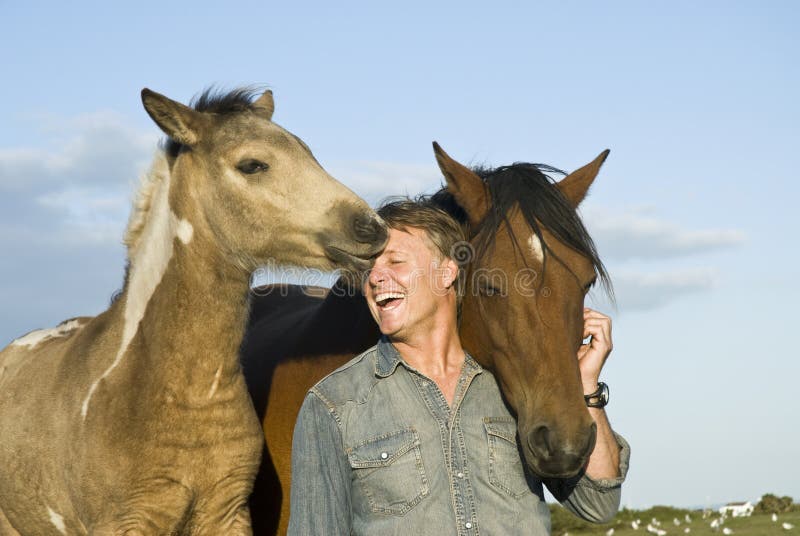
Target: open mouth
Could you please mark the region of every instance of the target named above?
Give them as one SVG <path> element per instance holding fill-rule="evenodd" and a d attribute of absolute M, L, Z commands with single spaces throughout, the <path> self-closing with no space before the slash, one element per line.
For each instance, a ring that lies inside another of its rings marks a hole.
<path fill-rule="evenodd" d="M 388 311 L 394 309 L 400 305 L 405 298 L 405 294 L 398 292 L 382 292 L 375 295 L 375 301 L 381 311 Z"/>

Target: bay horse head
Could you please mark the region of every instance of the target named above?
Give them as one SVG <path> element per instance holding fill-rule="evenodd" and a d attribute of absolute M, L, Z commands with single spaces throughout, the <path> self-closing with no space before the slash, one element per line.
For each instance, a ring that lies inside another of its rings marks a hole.
<path fill-rule="evenodd" d="M 381 251 L 387 236 L 385 225 L 366 203 L 325 171 L 302 140 L 273 122 L 274 103 L 271 91 L 266 91 L 254 101 L 254 91 L 242 89 L 219 95 L 206 91 L 191 108 L 145 88 L 141 99 L 149 115 L 169 137 L 166 148 L 169 161 L 171 181 L 169 203 L 178 220 L 187 219 L 194 233 L 194 242 L 216 251 L 221 248 L 226 259 L 242 270 L 251 271 L 260 265 L 273 263 L 329 270 L 335 267 L 356 270 L 368 268 L 373 257 Z M 131 250 L 135 248 L 139 231 L 134 216 L 125 240 Z"/>
<path fill-rule="evenodd" d="M 507 404 L 516 415 L 522 455 L 531 470 L 542 477 L 563 477 L 575 475 L 584 467 L 594 447 L 597 428 L 587 410 L 576 357 L 583 338 L 583 309 L 585 294 L 598 279 L 610 290 L 608 277 L 591 239 L 576 212 L 608 154 L 607 150 L 587 165 L 554 184 L 541 170 L 554 171 L 542 165 L 516 164 L 491 170 L 472 170 L 452 159 L 434 141 L 434 152 L 447 184 L 446 189 L 433 196 L 463 223 L 470 244 L 466 251 L 454 252 L 454 257 L 467 261 L 461 308 L 461 337 L 464 348 L 496 377 Z"/>

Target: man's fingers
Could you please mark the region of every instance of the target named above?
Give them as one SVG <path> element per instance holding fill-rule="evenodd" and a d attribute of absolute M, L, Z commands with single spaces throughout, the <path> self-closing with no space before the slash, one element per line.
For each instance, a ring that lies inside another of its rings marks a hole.
<path fill-rule="evenodd" d="M 612 347 L 611 331 L 610 324 L 602 320 L 589 320 L 584 323 L 583 340 L 590 336 L 592 337 L 590 344 L 606 346 L 610 351 Z"/>
<path fill-rule="evenodd" d="M 608 338 L 611 332 L 611 327 L 609 323 L 603 321 L 593 320 L 589 320 L 584 322 L 584 333 L 596 334 Z M 584 339 L 586 336 L 584 334 Z"/>
<path fill-rule="evenodd" d="M 583 315 L 585 319 L 604 319 L 611 323 L 611 318 L 599 312 L 589 308 L 584 308 Z"/>

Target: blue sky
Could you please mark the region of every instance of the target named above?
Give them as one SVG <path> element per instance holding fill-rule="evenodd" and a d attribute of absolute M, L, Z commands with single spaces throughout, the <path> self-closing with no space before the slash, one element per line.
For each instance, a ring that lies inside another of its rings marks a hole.
<path fill-rule="evenodd" d="M 160 133 L 141 107 L 139 92 L 145 86 L 184 102 L 209 85 L 263 84 L 275 91 L 276 121 L 304 138 L 329 172 L 373 203 L 388 194 L 429 191 L 440 184 L 430 145 L 436 139 L 454 157 L 468 163 L 544 162 L 571 171 L 610 147 L 611 155 L 581 211 L 616 284 L 615 349 L 603 375 L 612 388 L 611 423 L 633 443 L 633 460 L 622 502 L 634 507 L 662 504 L 693 506 L 756 498 L 766 491 L 800 498 L 800 428 L 796 414 L 799 371 L 794 312 L 799 301 L 797 149 L 800 145 L 800 36 L 800 9 L 795 2 L 534 2 L 352 3 L 242 2 L 223 7 L 218 3 L 141 1 L 124 7 L 100 2 L 0 2 L 3 78 L 0 99 L 0 342 L 69 317 L 100 312 L 122 281 L 124 254 L 121 238 L 138 175 L 149 162 Z"/>

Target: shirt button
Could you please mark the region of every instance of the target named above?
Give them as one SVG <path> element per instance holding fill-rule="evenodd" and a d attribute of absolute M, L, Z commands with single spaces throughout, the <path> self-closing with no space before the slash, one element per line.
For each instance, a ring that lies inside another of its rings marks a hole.
<path fill-rule="evenodd" d="M 463 472 L 458 472 L 456 476 L 460 479 L 464 477 L 464 476 Z"/>
<path fill-rule="evenodd" d="M 383 458 L 384 460 L 388 458 L 388 453 L 384 452 L 383 451 L 380 455 L 382 460 Z"/>
<path fill-rule="evenodd" d="M 472 528 L 472 524 L 471 522 L 467 522 L 466 521 L 465 526 L 467 529 L 471 529 Z"/>

